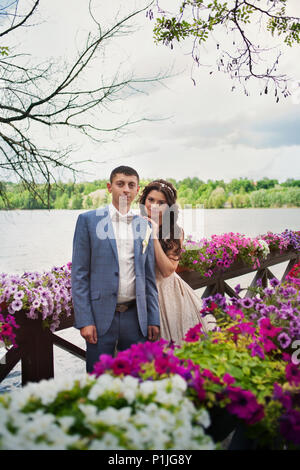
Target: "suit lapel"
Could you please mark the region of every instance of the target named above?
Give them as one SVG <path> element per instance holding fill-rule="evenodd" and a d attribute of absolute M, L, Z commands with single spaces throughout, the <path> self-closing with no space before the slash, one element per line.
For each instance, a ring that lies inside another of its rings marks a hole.
<path fill-rule="evenodd" d="M 97 210 L 97 215 L 102 216 L 103 218 L 102 223 L 105 224 L 103 228 L 107 234 L 107 237 L 110 243 L 115 257 L 118 264 L 119 264 L 117 246 L 116 242 L 115 235 L 111 219 L 109 210 L 109 206 L 105 206 L 107 207 Z M 106 231 L 106 227 L 107 225 L 107 229 Z"/>
<path fill-rule="evenodd" d="M 146 234 L 147 226 L 147 222 L 142 218 L 138 216 L 134 216 L 132 223 L 132 227 L 134 236 L 134 245 L 135 265 L 135 269 L 136 273 L 139 272 L 139 267 L 141 263 L 142 259 L 142 242 L 144 239 Z"/>
<path fill-rule="evenodd" d="M 119 264 L 117 247 L 114 230 L 113 227 L 111 219 L 110 214 L 108 214 L 108 227 L 109 233 L 113 233 L 113 237 L 109 237 L 109 240 L 113 251 L 116 258 L 117 263 Z"/>

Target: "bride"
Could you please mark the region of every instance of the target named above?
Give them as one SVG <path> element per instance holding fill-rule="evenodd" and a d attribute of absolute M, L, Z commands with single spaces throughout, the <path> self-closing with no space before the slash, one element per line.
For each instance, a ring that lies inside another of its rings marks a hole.
<path fill-rule="evenodd" d="M 159 179 L 148 184 L 144 189 L 139 199 L 141 214 L 151 222 L 153 234 L 156 266 L 156 279 L 160 312 L 160 325 L 161 337 L 176 344 L 180 345 L 188 330 L 201 322 L 203 331 L 207 332 L 216 326 L 215 318 L 211 315 L 202 317 L 200 311 L 202 307 L 201 300 L 191 287 L 175 272 L 179 263 L 184 237 L 183 230 L 177 225 L 178 213 L 178 208 L 176 204 L 177 192 L 173 185 L 163 179 Z"/>

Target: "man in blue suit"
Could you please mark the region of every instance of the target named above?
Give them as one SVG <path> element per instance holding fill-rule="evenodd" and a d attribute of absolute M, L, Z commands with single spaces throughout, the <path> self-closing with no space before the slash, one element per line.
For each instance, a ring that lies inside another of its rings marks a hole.
<path fill-rule="evenodd" d="M 92 372 L 94 364 L 98 361 L 100 354 L 114 355 L 115 350 L 125 350 L 134 343 L 157 340 L 159 335 L 159 316 L 158 295 L 155 278 L 155 266 L 153 242 L 149 225 L 145 219 L 132 213 L 130 207 L 139 190 L 139 177 L 136 171 L 130 167 L 122 166 L 112 171 L 107 187 L 112 196 L 112 203 L 105 207 L 80 214 L 77 221 L 73 243 L 72 274 L 72 294 L 75 317 L 75 327 L 79 329 L 87 344 L 87 371 Z"/>

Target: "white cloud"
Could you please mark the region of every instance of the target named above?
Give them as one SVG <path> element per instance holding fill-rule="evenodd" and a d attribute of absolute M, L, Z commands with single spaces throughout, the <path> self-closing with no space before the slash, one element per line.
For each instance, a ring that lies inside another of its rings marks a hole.
<path fill-rule="evenodd" d="M 139 76 L 152 76 L 164 69 L 182 73 L 167 80 L 161 85 L 144 87 L 145 94 L 135 95 L 114 105 L 115 114 L 98 115 L 108 127 L 113 118 L 131 117 L 168 118 L 157 122 L 143 122 L 129 129 L 123 137 L 114 142 L 103 144 L 92 144 L 72 133 L 61 134 L 59 138 L 67 144 L 76 143 L 80 149 L 71 154 L 74 161 L 92 158 L 96 163 L 81 166 L 90 174 L 81 176 L 83 180 L 108 177 L 112 168 L 120 164 L 127 164 L 135 167 L 143 177 L 174 177 L 178 179 L 188 176 L 198 176 L 203 179 L 226 179 L 247 176 L 256 179 L 264 176 L 273 177 L 283 180 L 289 177 L 296 177 L 300 172 L 299 158 L 300 142 L 299 123 L 300 105 L 295 105 L 290 97 L 276 104 L 274 97 L 267 95 L 260 96 L 257 85 L 250 86 L 251 94 L 246 97 L 241 90 L 230 91 L 233 85 L 228 76 L 221 74 L 208 74 L 205 68 L 194 72 L 197 85 L 193 85 L 190 75 L 192 65 L 190 56 L 184 55 L 185 47 L 180 45 L 173 50 L 154 45 L 152 35 L 153 24 L 142 15 L 134 21 L 142 27 L 138 32 L 119 41 L 112 40 L 111 48 L 104 57 L 103 70 L 92 70 L 94 75 L 103 71 L 111 75 L 122 61 L 122 67 L 129 72 L 133 70 Z M 92 23 L 87 15 L 87 3 L 80 0 L 41 2 L 39 16 L 46 21 L 25 35 L 22 47 L 41 57 L 70 55 L 82 42 Z M 282 59 L 284 66 L 297 80 L 299 46 L 294 46 Z M 98 6 L 96 16 L 99 20 L 110 15 L 113 19 L 112 6 L 125 6 L 122 2 L 106 2 L 94 0 L 93 5 Z M 130 5 L 142 5 L 141 1 L 132 1 Z M 41 139 L 50 137 L 40 135 Z"/>

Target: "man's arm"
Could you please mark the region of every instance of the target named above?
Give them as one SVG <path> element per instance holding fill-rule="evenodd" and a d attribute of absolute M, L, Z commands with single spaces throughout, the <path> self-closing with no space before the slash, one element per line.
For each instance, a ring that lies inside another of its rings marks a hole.
<path fill-rule="evenodd" d="M 90 239 L 86 222 L 86 219 L 81 213 L 78 218 L 75 230 L 73 242 L 72 271 L 71 269 L 72 295 L 75 318 L 75 327 L 79 329 L 95 324 L 91 308 L 90 297 L 90 258 L 91 254 Z"/>
<path fill-rule="evenodd" d="M 159 332 L 160 320 L 160 316 L 158 298 L 158 292 L 156 284 L 155 269 L 155 263 L 154 252 L 153 239 L 150 237 L 149 242 L 147 249 L 147 257 L 145 263 L 145 282 L 146 298 L 148 318 L 148 339 L 154 341 L 158 338 Z"/>

